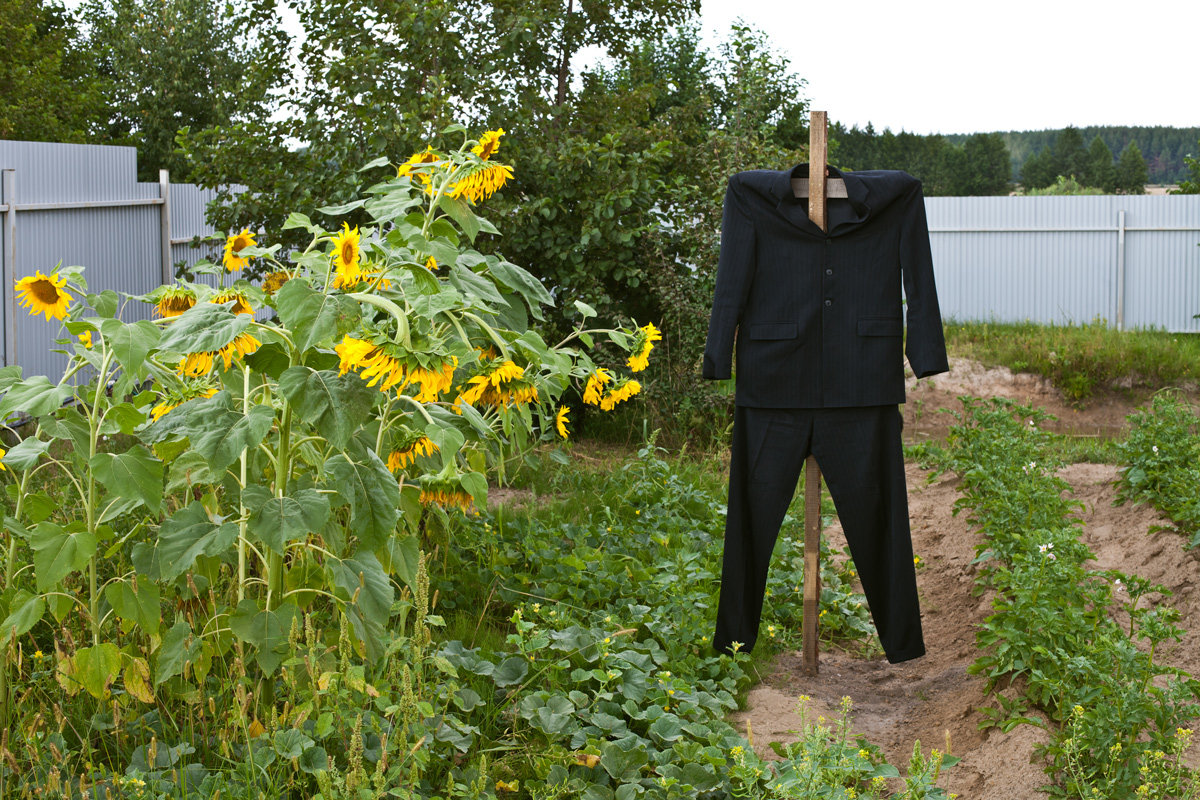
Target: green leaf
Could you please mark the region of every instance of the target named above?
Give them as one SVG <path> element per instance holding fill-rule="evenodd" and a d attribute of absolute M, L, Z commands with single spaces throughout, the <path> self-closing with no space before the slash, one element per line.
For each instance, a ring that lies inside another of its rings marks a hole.
<path fill-rule="evenodd" d="M 248 521 L 248 529 L 259 540 L 278 553 L 283 553 L 287 542 L 302 538 L 311 532 L 319 533 L 324 527 L 330 512 L 329 497 L 316 489 L 302 489 L 290 496 L 269 498 L 265 503 L 253 510 Z"/>
<path fill-rule="evenodd" d="M 531 312 L 540 319 L 539 305 L 555 306 L 554 299 L 542 284 L 530 273 L 522 267 L 499 258 L 492 257 L 488 259 L 491 274 L 501 283 L 522 295 L 529 305 Z"/>
<path fill-rule="evenodd" d="M 385 623 L 389 617 L 393 598 L 393 589 L 380 563 L 372 552 L 364 550 L 345 560 L 330 559 L 326 562 L 331 584 L 346 591 L 346 599 L 357 597 L 356 606 L 361 609 L 365 618 L 381 625 Z"/>
<path fill-rule="evenodd" d="M 160 328 L 149 320 L 141 320 L 130 324 L 126 324 L 117 319 L 104 319 L 100 325 L 100 329 L 118 361 L 128 372 L 136 372 L 143 367 L 147 354 L 159 343 L 161 336 Z"/>
<path fill-rule="evenodd" d="M 212 484 L 220 482 L 224 472 L 212 470 L 204 456 L 193 450 L 187 450 L 170 461 L 170 468 L 167 479 L 166 492 L 170 493 L 196 485 Z"/>
<path fill-rule="evenodd" d="M 233 522 L 225 522 L 219 525 L 211 521 L 205 508 L 200 502 L 193 502 L 163 522 L 159 532 L 157 547 L 160 574 L 164 580 L 172 580 L 190 569 L 199 555 L 217 556 L 227 551 L 237 539 L 238 525 Z"/>
<path fill-rule="evenodd" d="M 135 429 L 146 421 L 146 415 L 131 403 L 125 402 L 111 406 L 106 412 L 104 420 L 99 431 L 104 434 L 110 434 L 118 432 L 128 435 L 133 433 Z"/>
<path fill-rule="evenodd" d="M 400 501 L 398 484 L 385 465 L 373 451 L 359 447 L 353 456 L 343 453 L 334 454 L 325 464 L 330 486 L 336 488 L 340 497 L 351 506 L 351 531 L 358 537 L 364 548 L 373 550 L 381 546 L 392 533 L 399 518 L 398 506 Z"/>
<path fill-rule="evenodd" d="M 303 228 L 312 233 L 323 232 L 313 224 L 307 215 L 297 212 L 291 212 L 282 225 L 282 230 L 289 230 L 299 228 Z"/>
<path fill-rule="evenodd" d="M 225 306 L 204 302 L 196 305 L 172 321 L 158 343 L 159 349 L 184 354 L 218 351 L 246 330 L 251 323 L 251 315 L 241 314 L 235 315 Z"/>
<path fill-rule="evenodd" d="M 584 319 L 597 316 L 596 310 L 588 304 L 582 301 L 576 300 L 574 303 L 576 309 L 580 312 Z"/>
<path fill-rule="evenodd" d="M 138 499 L 153 513 L 157 513 L 161 504 L 163 493 L 164 463 L 153 456 L 147 448 L 139 444 L 122 454 L 96 453 L 91 462 L 91 467 L 97 480 L 107 489 L 117 497 Z"/>
<path fill-rule="evenodd" d="M 460 480 L 461 487 L 471 494 L 475 504 L 481 508 L 486 508 L 487 495 L 488 489 L 486 477 L 478 472 L 471 472 L 461 475 Z"/>
<path fill-rule="evenodd" d="M 438 206 L 447 212 L 467 235 L 472 243 L 480 231 L 479 223 L 474 212 L 466 201 L 460 198 L 455 198 L 448 195 L 442 195 Z"/>
<path fill-rule="evenodd" d="M 300 758 L 306 749 L 313 745 L 314 741 L 295 727 L 275 732 L 273 739 L 273 745 L 276 752 L 281 758 L 287 759 Z"/>
<path fill-rule="evenodd" d="M 105 700 L 109 695 L 109 686 L 119 673 L 121 662 L 120 652 L 115 644 L 103 643 L 94 647 L 82 648 L 76 651 L 72 658 L 74 678 L 96 699 Z"/>
<path fill-rule="evenodd" d="M 88 295 L 88 302 L 95 311 L 98 316 L 110 318 L 115 316 L 119 305 L 120 297 L 114 290 L 106 290 L 96 294 Z"/>
<path fill-rule="evenodd" d="M 326 750 L 320 746 L 313 746 L 304 750 L 298 762 L 302 771 L 306 773 L 313 774 L 328 770 L 329 766 L 329 760 Z"/>
<path fill-rule="evenodd" d="M 496 288 L 493 282 L 486 277 L 475 273 L 469 269 L 457 263 L 452 263 L 449 272 L 449 277 L 452 284 L 466 295 L 480 299 L 490 303 L 503 304 L 503 297 Z"/>
<path fill-rule="evenodd" d="M 205 457 L 214 471 L 222 471 L 238 459 L 244 449 L 257 447 L 271 429 L 275 418 L 275 412 L 270 406 L 255 405 L 247 416 L 234 412 L 222 420 L 203 420 L 199 414 L 191 413 L 187 430 L 192 446 Z"/>
<path fill-rule="evenodd" d="M 494 669 L 492 676 L 497 686 L 502 688 L 520 683 L 528 673 L 528 664 L 525 658 L 520 656 L 510 656 Z"/>
<path fill-rule="evenodd" d="M 32 436 L 23 440 L 9 450 L 2 458 L 3 464 L 10 469 L 17 471 L 23 471 L 33 468 L 41 457 L 50 447 L 51 443 L 47 441 L 42 441 Z"/>
<path fill-rule="evenodd" d="M 389 538 L 387 545 L 386 555 L 390 572 L 398 576 L 405 584 L 415 591 L 416 578 L 420 556 L 419 542 L 417 537 L 413 535 L 400 535 Z"/>
<path fill-rule="evenodd" d="M 229 619 L 229 627 L 239 639 L 256 647 L 256 659 L 266 673 L 272 674 L 286 655 L 292 618 L 296 607 L 287 603 L 281 604 L 276 610 L 270 611 L 260 609 L 255 600 L 245 597 Z"/>
<path fill-rule="evenodd" d="M 334 206 L 326 206 L 318 208 L 316 212 L 334 216 L 342 216 L 353 210 L 363 206 L 366 201 L 361 199 Z"/>
<path fill-rule="evenodd" d="M 41 375 L 36 375 L 10 386 L 0 404 L 0 420 L 6 419 L 13 413 L 20 412 L 32 417 L 39 417 L 57 410 L 73 393 L 73 387 L 69 385 L 59 385 L 51 384 L 48 378 Z"/>
<path fill-rule="evenodd" d="M 649 762 L 646 752 L 632 742 L 629 750 L 623 749 L 619 742 L 605 742 L 602 746 L 600 765 L 615 781 L 634 780 L 640 776 L 640 768 Z"/>
<path fill-rule="evenodd" d="M 46 607 L 44 598 L 40 595 L 32 595 L 23 591 L 18 591 L 11 606 L 13 610 L 0 624 L 0 643 L 6 644 L 14 637 L 22 636 L 30 630 L 41 620 Z"/>
<path fill-rule="evenodd" d="M 124 671 L 124 682 L 127 693 L 144 703 L 151 704 L 155 702 L 152 689 L 149 684 L 150 676 L 149 666 L 144 659 L 137 657 L 129 660 Z"/>
<path fill-rule="evenodd" d="M 97 549 L 97 541 L 94 534 L 88 533 L 85 529 L 69 532 L 54 523 L 42 522 L 34 529 L 30 543 L 34 551 L 34 562 L 37 588 L 42 592 L 57 588 L 64 577 L 82 568 Z"/>
<path fill-rule="evenodd" d="M 306 280 L 295 278 L 286 283 L 275 295 L 276 306 L 281 322 L 293 332 L 295 344 L 301 351 L 307 350 L 316 344 L 327 341 L 356 327 L 361 316 L 359 305 L 352 299 L 340 293 L 324 294 L 315 290 Z"/>
<path fill-rule="evenodd" d="M 187 662 L 192 660 L 200 653 L 201 643 L 194 635 L 189 624 L 185 621 L 179 621 L 165 634 L 156 654 L 156 664 L 154 686 L 157 687 L 174 676 L 183 674 Z"/>
<path fill-rule="evenodd" d="M 286 371 L 279 377 L 279 390 L 292 405 L 295 413 L 305 422 L 312 424 L 335 448 L 342 449 L 347 445 L 352 434 L 360 428 L 379 392 L 354 374 L 339 375 L 335 370 L 318 371 L 306 366 L 295 366 Z"/>
<path fill-rule="evenodd" d="M 381 156 L 376 158 L 359 168 L 356 172 L 363 172 L 378 167 L 390 165 L 390 159 L 386 156 Z"/>
<path fill-rule="evenodd" d="M 122 580 L 106 585 L 104 594 L 117 617 L 125 623 L 121 628 L 127 633 L 136 627 L 148 635 L 158 635 L 161 620 L 160 591 L 158 585 L 148 580 L 138 582 L 130 581 Z"/>

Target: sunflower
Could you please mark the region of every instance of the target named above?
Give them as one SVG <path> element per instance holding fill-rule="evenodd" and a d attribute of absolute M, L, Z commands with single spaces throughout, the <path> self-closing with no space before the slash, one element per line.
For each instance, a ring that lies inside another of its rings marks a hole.
<path fill-rule="evenodd" d="M 644 370 L 648 365 L 648 355 L 653 348 L 654 342 L 662 340 L 662 334 L 651 322 L 639 328 L 631 355 L 626 362 L 632 372 L 638 372 Z"/>
<path fill-rule="evenodd" d="M 156 421 L 177 407 L 193 399 L 213 397 L 220 388 L 207 379 L 195 381 L 185 381 L 180 388 L 173 390 L 162 397 L 159 403 L 152 408 L 151 413 L 152 419 Z"/>
<path fill-rule="evenodd" d="M 227 271 L 235 271 L 245 267 L 251 257 L 240 257 L 240 253 L 245 247 L 257 245 L 253 235 L 245 227 L 240 233 L 227 237 L 225 245 L 223 261 Z"/>
<path fill-rule="evenodd" d="M 601 398 L 599 404 L 602 410 L 606 411 L 610 411 L 619 403 L 639 393 L 641 388 L 637 380 L 627 379 L 616 385 L 610 391 Z"/>
<path fill-rule="evenodd" d="M 263 278 L 261 286 L 262 291 L 268 295 L 272 295 L 280 289 L 292 277 L 290 272 L 286 271 L 277 271 L 269 274 Z"/>
<path fill-rule="evenodd" d="M 424 266 L 431 272 L 436 272 L 439 267 L 436 260 L 433 256 L 429 256 L 426 261 Z"/>
<path fill-rule="evenodd" d="M 442 482 L 434 482 L 427 479 L 422 485 L 419 502 L 424 505 L 435 504 L 447 509 L 457 507 L 465 511 L 470 509 L 473 504 L 473 498 L 456 483 Z"/>
<path fill-rule="evenodd" d="M 0 448 L 0 459 L 2 459 L 7 452 L 4 448 Z M 7 471 L 7 467 L 0 461 L 0 471 Z"/>
<path fill-rule="evenodd" d="M 537 401 L 537 389 L 524 377 L 524 369 L 510 360 L 488 368 L 483 372 L 470 378 L 467 387 L 461 392 L 459 400 L 474 405 L 508 406 Z"/>
<path fill-rule="evenodd" d="M 432 181 L 427 168 L 441 166 L 445 164 L 438 153 L 434 152 L 431 146 L 427 146 L 426 151 L 414 154 L 403 164 L 398 168 L 397 177 L 411 177 L 415 174 L 425 186 L 426 191 L 430 191 Z"/>
<path fill-rule="evenodd" d="M 164 290 L 155 308 L 155 313 L 163 318 L 178 316 L 184 313 L 195 305 L 197 300 L 194 291 L 189 288 L 181 286 L 170 286 Z"/>
<path fill-rule="evenodd" d="M 343 230 L 334 236 L 332 241 L 333 245 L 332 262 L 335 270 L 334 287 L 349 288 L 358 284 L 363 278 L 363 274 L 360 268 L 361 252 L 360 243 L 360 235 L 357 227 L 350 229 L 347 223 L 343 223 Z"/>
<path fill-rule="evenodd" d="M 61 321 L 65 316 L 74 297 L 63 289 L 67 280 L 56 273 L 46 276 L 38 269 L 35 275 L 19 279 L 15 284 L 15 291 L 21 294 L 21 304 L 29 308 L 30 315 L 34 316 L 43 312 L 47 321 L 52 317 Z"/>
<path fill-rule="evenodd" d="M 436 402 L 439 394 L 450 390 L 453 383 L 454 372 L 458 364 L 458 358 L 450 355 L 447 360 L 431 369 L 419 367 L 409 369 L 405 384 L 418 384 L 421 388 L 418 394 L 413 395 L 414 399 L 420 402 Z"/>
<path fill-rule="evenodd" d="M 93 330 L 87 330 L 77 336 L 80 343 L 83 344 L 86 349 L 92 349 L 93 345 L 93 338 L 92 340 Z"/>
<path fill-rule="evenodd" d="M 566 406 L 562 406 L 556 414 L 555 423 L 558 434 L 564 439 L 568 439 L 569 433 L 566 425 L 570 408 Z"/>
<path fill-rule="evenodd" d="M 614 379 L 612 375 L 608 370 L 602 368 L 598 368 L 588 379 L 583 396 L 583 400 L 586 404 L 597 405 L 600 403 L 603 387 Z"/>
<path fill-rule="evenodd" d="M 508 179 L 513 177 L 512 168 L 506 165 L 496 163 L 473 169 L 465 176 L 451 186 L 451 196 L 455 198 L 466 197 L 473 202 L 477 202 L 490 196 L 504 185 Z"/>
<path fill-rule="evenodd" d="M 213 296 L 209 301 L 216 305 L 231 302 L 235 303 L 230 310 L 235 314 L 253 314 L 254 310 L 249 302 L 241 292 L 233 289 L 225 289 Z"/>
<path fill-rule="evenodd" d="M 370 387 L 379 384 L 380 392 L 385 392 L 395 386 L 403 387 L 406 381 L 406 364 L 401 358 L 386 351 L 384 346 L 368 340 L 358 339 L 345 334 L 342 342 L 334 348 L 340 359 L 340 374 L 344 374 L 352 369 L 361 370 L 360 376 Z"/>
<path fill-rule="evenodd" d="M 185 356 L 178 365 L 177 370 L 181 375 L 195 377 L 203 376 L 212 371 L 217 358 L 221 358 L 225 369 L 229 369 L 233 360 L 255 352 L 262 343 L 249 333 L 241 333 L 235 339 L 218 350 L 193 353 Z"/>
<path fill-rule="evenodd" d="M 480 137 L 479 144 L 472 149 L 473 153 L 482 159 L 486 160 L 499 149 L 499 138 L 505 134 L 503 127 L 493 131 L 487 131 Z"/>
<path fill-rule="evenodd" d="M 431 455 L 435 451 L 440 449 L 437 444 L 424 435 L 412 434 L 405 443 L 390 453 L 387 462 L 388 469 L 395 473 L 404 468 L 409 464 L 413 463 L 418 455 Z"/>

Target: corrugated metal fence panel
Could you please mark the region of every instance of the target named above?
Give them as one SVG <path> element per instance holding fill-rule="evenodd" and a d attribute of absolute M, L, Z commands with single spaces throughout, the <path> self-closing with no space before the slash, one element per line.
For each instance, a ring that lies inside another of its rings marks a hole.
<path fill-rule="evenodd" d="M 17 203 L 44 203 L 66 201 L 99 201 L 141 196 L 129 194 L 136 179 L 136 148 L 123 147 L 0 140 L 0 169 L 17 169 Z"/>
<path fill-rule="evenodd" d="M 206 223 L 205 215 L 207 204 L 216 197 L 216 191 L 189 184 L 179 184 L 171 183 L 170 190 L 172 250 L 172 261 L 177 267 L 181 264 L 189 268 L 204 258 L 218 263 L 223 253 L 223 242 L 203 242 L 197 248 L 191 243 L 194 237 L 206 238 L 215 234 L 216 230 Z M 180 242 L 181 238 L 189 241 Z"/>
<path fill-rule="evenodd" d="M 1200 319 L 1192 319 L 1200 310 L 1200 195 L 1183 196 L 1126 197 L 1126 226 L 1136 229 L 1126 232 L 1126 284 L 1125 319 L 1127 327 L 1162 327 L 1174 331 L 1200 332 Z M 1137 228 L 1188 228 L 1192 230 L 1137 230 Z"/>
<path fill-rule="evenodd" d="M 1124 322 L 1126 327 L 1157 327 L 1175 331 L 1200 331 L 1200 321 L 1191 319 L 1200 306 L 1200 196 L 1158 196 L 1001 197 L 926 198 L 926 204 L 940 305 L 944 318 L 960 320 L 1031 321 L 1056 324 L 1081 323 L 1100 318 L 1115 325 L 1118 318 L 1119 217 L 1125 209 L 1125 234 L 1125 289 Z M 1193 230 L 1140 230 L 1136 228 L 1182 228 Z"/>

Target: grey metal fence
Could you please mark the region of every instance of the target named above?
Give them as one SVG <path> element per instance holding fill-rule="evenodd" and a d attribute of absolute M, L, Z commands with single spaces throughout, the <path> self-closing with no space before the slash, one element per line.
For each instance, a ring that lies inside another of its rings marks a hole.
<path fill-rule="evenodd" d="M 927 198 L 926 205 L 942 317 L 960 320 L 1031 321 L 1056 324 L 1089 322 L 1099 317 L 1117 328 L 1159 328 L 1174 332 L 1200 332 L 1200 275 L 1200 195 L 1160 195 L 1148 196 L 991 197 Z"/>
<path fill-rule="evenodd" d="M 219 259 L 220 246 L 191 247 L 194 236 L 205 237 L 215 233 L 204 221 L 205 206 L 216 194 L 189 184 L 171 183 L 165 169 L 156 184 L 136 181 L 136 150 L 130 147 L 6 141 L 0 143 L 0 240 L 3 288 L 0 306 L 3 364 L 21 364 L 25 375 L 60 376 L 66 364 L 66 356 L 53 352 L 54 340 L 64 334 L 59 325 L 42 317 L 34 318 L 18 308 L 13 285 L 18 278 L 53 269 L 57 264 L 85 266 L 89 290 L 95 292 L 109 289 L 141 295 L 172 279 L 176 263 L 194 264 L 203 257 Z M 127 321 L 148 318 L 152 308 L 143 304 L 130 304 L 121 315 Z"/>

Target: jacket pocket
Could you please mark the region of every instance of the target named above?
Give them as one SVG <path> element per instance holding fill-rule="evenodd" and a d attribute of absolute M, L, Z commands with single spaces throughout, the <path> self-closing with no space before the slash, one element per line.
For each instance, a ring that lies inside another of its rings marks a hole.
<path fill-rule="evenodd" d="M 859 336 L 901 336 L 903 332 L 902 320 L 898 317 L 865 317 L 859 319 L 857 323 L 857 332 Z"/>
<path fill-rule="evenodd" d="M 794 322 L 788 323 L 754 323 L 749 326 L 748 337 L 754 340 L 778 340 L 793 339 L 798 337 L 798 324 Z"/>

